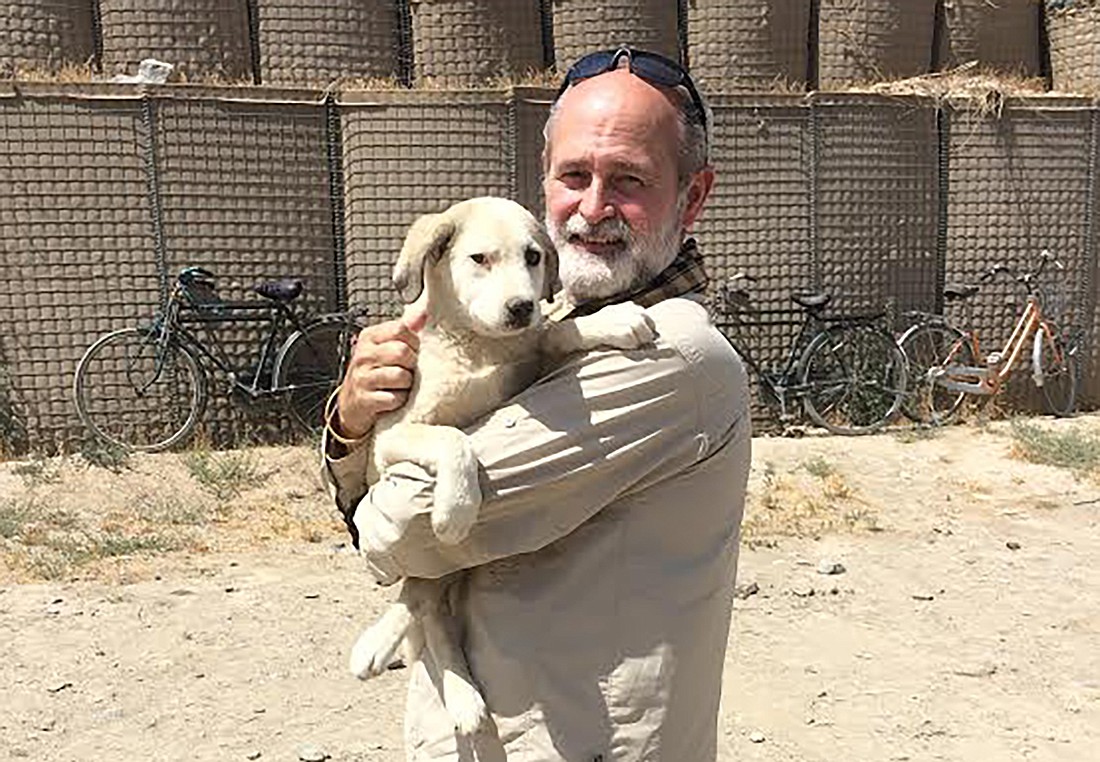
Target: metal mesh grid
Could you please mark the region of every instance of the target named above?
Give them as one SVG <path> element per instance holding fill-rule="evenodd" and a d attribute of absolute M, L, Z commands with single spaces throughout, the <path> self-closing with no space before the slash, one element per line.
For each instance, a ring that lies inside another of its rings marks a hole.
<path fill-rule="evenodd" d="M 414 76 L 417 80 L 431 79 L 453 85 L 476 84 L 495 77 L 512 75 L 544 69 L 544 57 L 540 0 L 410 0 L 413 43 Z"/>
<path fill-rule="evenodd" d="M 260 76 L 262 82 L 296 85 L 325 85 L 342 77 L 385 78 L 397 76 L 398 20 L 396 3 L 391 0 L 330 0 L 322 4 L 306 0 L 256 0 L 256 7 L 260 61 Z"/>
<path fill-rule="evenodd" d="M 1002 263 L 1022 272 L 1035 266 L 1038 253 L 1047 248 L 1066 265 L 1064 287 L 1079 298 L 1095 264 L 1095 253 L 1088 250 L 1091 112 L 1081 104 L 1019 101 L 1008 104 L 999 118 L 960 108 L 950 113 L 950 179 L 946 281 L 976 283 L 980 274 L 994 264 Z M 1022 292 L 1010 281 L 999 278 L 961 306 L 948 308 L 949 316 L 977 329 L 984 352 L 996 351 L 1008 336 L 1022 305 Z M 1010 398 L 1037 405 L 1028 381 Z"/>
<path fill-rule="evenodd" d="M 1027 76 L 1040 76 L 1041 70 L 1040 39 L 1042 4 L 1036 0 L 998 0 L 994 3 L 989 0 L 955 0 L 944 4 L 937 36 L 939 47 L 935 52 L 935 69 L 948 69 L 976 59 L 982 67 L 990 67 Z"/>
<path fill-rule="evenodd" d="M 92 5 L 90 0 L 6 0 L 0 11 L 0 66 L 7 66 L 13 71 L 17 69 L 54 69 L 65 63 L 84 64 L 93 56 Z"/>
<path fill-rule="evenodd" d="M 5 362 L 12 404 L 23 424 L 28 444 L 39 450 L 57 449 L 82 436 L 70 392 L 77 362 L 90 343 L 102 332 L 129 325 L 153 311 L 159 297 L 147 192 L 140 102 L 135 99 L 83 98 L 71 85 L 65 94 L 26 94 L 21 98 L 0 98 L 0 197 L 0 354 Z"/>
<path fill-rule="evenodd" d="M 838 313 L 864 313 L 892 309 L 897 316 L 908 310 L 935 308 L 938 261 L 937 252 L 938 189 L 936 112 L 931 102 L 915 98 L 890 99 L 856 95 L 823 97 L 814 103 L 819 129 L 816 184 L 818 244 L 822 289 L 831 293 Z"/>
<path fill-rule="evenodd" d="M 234 100 L 237 91 L 214 91 L 185 98 L 159 94 L 156 99 L 156 145 L 167 271 L 172 278 L 186 265 L 202 265 L 218 275 L 219 295 L 229 299 L 258 299 L 249 289 L 262 280 L 293 277 L 304 281 L 304 293 L 294 304 L 314 315 L 335 309 L 337 300 L 324 106 L 309 93 L 253 93 L 254 100 Z M 205 420 L 217 422 L 218 436 L 237 440 L 257 419 L 215 397 Z M 246 363 L 258 356 L 261 333 L 245 326 L 218 329 L 235 362 Z M 263 423 L 275 426 L 283 413 L 279 409 Z"/>
<path fill-rule="evenodd" d="M 576 59 L 594 50 L 628 44 L 662 53 L 674 59 L 679 59 L 678 4 L 672 0 L 551 0 L 553 33 L 556 65 L 560 71 L 565 71 Z"/>
<path fill-rule="evenodd" d="M 102 64 L 105 71 L 135 73 L 139 61 L 151 57 L 173 64 L 178 77 L 189 81 L 220 80 L 231 82 L 252 80 L 248 19 L 246 0 L 98 0 L 100 5 L 102 40 Z"/>
<path fill-rule="evenodd" d="M 514 92 L 516 163 L 516 200 L 534 213 L 540 220 L 546 211 L 542 183 L 542 157 L 544 145 L 543 130 L 556 91 L 547 89 L 523 88 Z"/>
<path fill-rule="evenodd" d="M 836 91 L 854 83 L 865 83 L 913 76 L 929 72 L 931 63 L 936 0 L 820 0 L 818 69 L 819 89 Z"/>
<path fill-rule="evenodd" d="M 507 94 L 502 91 L 426 92 L 346 93 L 341 101 L 344 159 L 348 289 L 351 303 L 366 302 L 373 316 L 397 315 L 401 304 L 391 284 L 391 273 L 407 229 L 418 215 L 441 211 L 449 205 L 466 198 L 485 195 L 510 196 L 513 190 L 510 172 L 512 145 Z"/>
<path fill-rule="evenodd" d="M 1062 10 L 1048 11 L 1046 20 L 1053 89 L 1064 92 L 1100 93 L 1100 5 L 1080 3 Z"/>
<path fill-rule="evenodd" d="M 774 90 L 778 87 L 804 89 L 807 75 L 808 40 L 811 0 L 695 0 L 687 4 L 687 52 L 693 77 L 708 87 L 760 91 Z"/>
<path fill-rule="evenodd" d="M 744 286 L 753 295 L 749 309 L 734 318 L 716 315 L 719 328 L 748 351 L 763 369 L 781 370 L 798 330 L 800 312 L 791 299 L 791 292 L 814 288 L 811 236 L 811 221 L 809 115 L 802 98 L 793 96 L 768 98 L 714 94 L 709 97 L 715 115 L 711 157 L 719 178 L 697 226 L 697 235 L 711 278 L 713 298 L 719 285 L 739 271 L 759 279 Z M 758 402 L 754 404 L 754 417 L 762 420 L 768 410 Z"/>

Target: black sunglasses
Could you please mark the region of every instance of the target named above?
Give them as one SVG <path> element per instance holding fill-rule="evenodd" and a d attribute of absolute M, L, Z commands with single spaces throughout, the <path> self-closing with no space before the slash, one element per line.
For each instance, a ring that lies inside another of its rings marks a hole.
<path fill-rule="evenodd" d="M 617 69 L 621 60 L 626 58 L 631 73 L 652 84 L 671 88 L 682 87 L 686 89 L 691 99 L 691 107 L 687 114 L 689 119 L 703 128 L 705 135 L 707 131 L 706 111 L 702 98 L 687 71 L 678 63 L 660 54 L 628 47 L 622 47 L 588 54 L 575 62 L 567 72 L 555 99 L 556 101 L 572 84 Z"/>

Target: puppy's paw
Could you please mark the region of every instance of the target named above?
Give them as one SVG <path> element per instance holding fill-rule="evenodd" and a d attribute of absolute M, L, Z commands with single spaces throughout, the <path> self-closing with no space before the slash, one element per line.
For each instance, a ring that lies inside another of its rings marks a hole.
<path fill-rule="evenodd" d="M 467 537 L 477 518 L 482 499 L 480 490 L 475 473 L 472 477 L 441 480 L 437 483 L 432 519 L 433 530 L 440 541 L 446 544 L 456 544 Z"/>
<path fill-rule="evenodd" d="M 485 702 L 477 688 L 453 672 L 445 671 L 443 675 L 443 692 L 444 702 L 448 712 L 454 721 L 456 730 L 461 735 L 472 735 L 485 719 L 488 713 Z"/>
<path fill-rule="evenodd" d="M 620 349 L 633 349 L 653 342 L 656 337 L 656 330 L 653 322 L 642 306 L 631 302 L 606 306 L 592 315 L 577 318 L 577 323 L 587 347 L 607 346 Z"/>
<path fill-rule="evenodd" d="M 357 640 L 352 649 L 349 661 L 350 672 L 361 680 L 366 680 L 384 673 L 394 660 L 402 641 L 402 636 L 395 634 L 384 618 L 382 621 L 364 631 Z"/>

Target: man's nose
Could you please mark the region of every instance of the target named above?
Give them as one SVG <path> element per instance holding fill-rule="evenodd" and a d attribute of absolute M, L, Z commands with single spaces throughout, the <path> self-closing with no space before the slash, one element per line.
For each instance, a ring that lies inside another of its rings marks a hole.
<path fill-rule="evenodd" d="M 579 212 L 589 224 L 596 224 L 614 215 L 614 210 L 610 200 L 607 187 L 599 180 L 593 179 L 585 189 L 578 208 Z"/>

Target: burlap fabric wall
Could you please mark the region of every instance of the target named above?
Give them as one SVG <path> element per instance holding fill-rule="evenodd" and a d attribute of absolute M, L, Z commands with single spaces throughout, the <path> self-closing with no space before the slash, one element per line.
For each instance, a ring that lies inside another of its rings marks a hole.
<path fill-rule="evenodd" d="M 960 105 L 949 113 L 949 190 L 947 240 L 946 281 L 974 283 L 992 264 L 1006 264 L 1021 273 L 1036 266 L 1038 252 L 1047 248 L 1068 267 L 1063 275 L 1048 271 L 1045 283 L 1062 287 L 1070 307 L 1078 312 L 1062 319 L 1087 324 L 1093 319 L 1087 312 L 1096 264 L 1095 244 L 1091 237 L 1089 202 L 1095 192 L 1091 151 L 1093 122 L 1092 111 L 1079 101 L 1056 102 L 1049 99 L 1011 101 L 998 117 Z M 1000 277 L 963 305 L 950 308 L 948 313 L 961 323 L 977 328 L 984 352 L 1001 349 L 1023 304 L 1023 291 L 1009 279 Z M 1022 373 L 1012 391 L 1014 401 L 1039 407 L 1030 381 Z"/>
<path fill-rule="evenodd" d="M 22 96 L 0 89 L 0 285 L 0 352 L 19 426 L 13 443 L 47 451 L 83 437 L 70 392 L 76 364 L 88 345 L 102 332 L 132 324 L 138 316 L 151 314 L 159 298 L 146 170 L 148 138 L 143 128 L 142 105 L 131 88 L 55 86 L 23 86 Z"/>
<path fill-rule="evenodd" d="M 542 186 L 542 157 L 544 145 L 543 131 L 556 91 L 551 89 L 531 88 L 517 88 L 513 95 L 515 128 L 516 200 L 528 208 L 541 220 L 545 213 L 545 201 Z"/>
<path fill-rule="evenodd" d="M 481 195 L 512 196 L 516 187 L 510 109 L 505 91 L 449 91 L 345 93 L 340 100 L 343 137 L 348 289 L 351 303 L 366 303 L 375 317 L 399 315 L 401 304 L 391 284 L 392 269 L 409 225 L 421 214 L 439 212 L 454 202 Z"/>
<path fill-rule="evenodd" d="M 545 68 L 540 0 L 410 0 L 415 80 L 432 79 L 452 85 L 478 84 L 494 77 L 517 75 Z"/>
<path fill-rule="evenodd" d="M 778 89 L 804 89 L 807 78 L 811 0 L 687 0 L 687 54 L 693 77 L 708 88 L 726 90 L 774 91 Z"/>
<path fill-rule="evenodd" d="M 552 13 L 552 23 L 556 65 L 559 71 L 565 71 L 578 57 L 595 50 L 628 44 L 662 53 L 674 59 L 679 59 L 678 3 L 673 0 L 549 0 Z"/>
<path fill-rule="evenodd" d="M 948 69 L 973 60 L 978 61 L 981 66 L 1033 77 L 1042 74 L 1040 44 L 1043 8 L 1040 0 L 943 0 L 943 11 L 938 20 L 938 48 L 935 52 L 935 69 Z"/>
<path fill-rule="evenodd" d="M 107 73 L 127 72 L 135 74 L 139 61 L 151 57 L 175 65 L 177 76 L 190 81 L 221 80 L 229 82 L 253 81 L 246 0 L 99 0 L 102 34 L 102 65 Z"/>
<path fill-rule="evenodd" d="M 386 78 L 396 76 L 398 63 L 398 15 L 395 0 L 329 0 L 322 4 L 310 0 L 256 0 L 256 26 L 259 50 L 260 80 L 265 83 L 324 86 L 341 78 Z"/>
<path fill-rule="evenodd" d="M 1067 93 L 1078 92 L 1094 95 L 1100 94 L 1100 6 L 1088 0 L 1080 0 L 1067 9 L 1048 11 L 1046 18 L 1053 89 Z"/>
<path fill-rule="evenodd" d="M 936 0 L 820 0 L 818 70 L 819 88 L 823 90 L 838 90 L 854 83 L 866 83 L 914 76 L 929 72 L 931 65 Z"/>
<path fill-rule="evenodd" d="M 8 76 L 17 69 L 38 70 L 53 70 L 64 64 L 84 64 L 93 57 L 92 0 L 5 0 L 0 9 L 0 77 Z"/>

